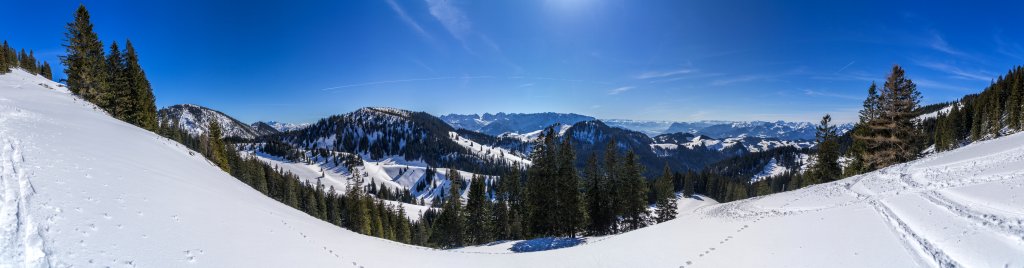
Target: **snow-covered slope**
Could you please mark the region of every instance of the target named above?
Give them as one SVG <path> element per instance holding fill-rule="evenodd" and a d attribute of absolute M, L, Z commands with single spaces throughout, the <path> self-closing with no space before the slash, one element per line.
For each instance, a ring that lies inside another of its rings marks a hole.
<path fill-rule="evenodd" d="M 177 122 L 180 127 L 192 135 L 201 135 L 207 133 L 210 121 L 217 121 L 222 130 L 222 136 L 227 137 L 236 137 L 248 139 L 252 139 L 262 135 L 273 134 L 264 129 L 258 131 L 254 129 L 249 125 L 242 122 L 219 111 L 193 104 L 179 104 L 160 109 L 158 112 L 160 122 Z"/>
<path fill-rule="evenodd" d="M 110 117 L 37 76 L 18 71 L 0 76 L 0 247 L 0 266 L 30 267 L 63 266 L 216 267 L 935 267 L 1024 267 L 1024 134 L 1012 135 L 937 154 L 913 162 L 830 183 L 754 199 L 701 207 L 673 221 L 565 249 L 521 254 L 487 254 L 419 248 L 360 235 L 316 219 L 266 197 L 216 168 L 203 158 L 176 143 Z"/>
<path fill-rule="evenodd" d="M 266 122 L 258 122 L 253 124 L 262 123 L 268 125 L 276 129 L 281 132 L 284 132 L 304 128 L 310 125 L 310 123 L 288 123 L 273 121 L 268 121 Z"/>

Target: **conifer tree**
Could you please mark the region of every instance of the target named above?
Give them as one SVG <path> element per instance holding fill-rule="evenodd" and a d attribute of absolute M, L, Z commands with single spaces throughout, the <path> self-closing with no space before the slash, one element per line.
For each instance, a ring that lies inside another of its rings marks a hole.
<path fill-rule="evenodd" d="M 596 154 L 592 154 L 588 159 L 584 171 L 584 178 L 587 208 L 587 212 L 589 220 L 587 228 L 588 232 L 593 235 L 604 235 L 610 233 L 615 219 L 614 211 L 611 209 L 610 195 L 607 189 L 608 184 L 604 175 L 600 169 Z"/>
<path fill-rule="evenodd" d="M 557 214 L 556 215 L 558 229 L 557 234 L 561 236 L 575 237 L 578 232 L 585 226 L 585 216 L 584 212 L 583 199 L 580 193 L 581 188 L 580 185 L 579 174 L 575 166 L 576 158 L 575 152 L 569 138 L 562 139 L 562 143 L 558 148 L 556 182 L 554 193 Z"/>
<path fill-rule="evenodd" d="M 635 153 L 631 150 L 627 152 L 621 169 L 622 173 L 623 187 L 622 191 L 625 198 L 623 200 L 624 218 L 627 230 L 635 230 L 646 226 L 649 218 L 649 214 L 647 208 L 647 188 L 642 168 L 637 161 Z"/>
<path fill-rule="evenodd" d="M 675 219 L 677 214 L 677 199 L 672 182 L 672 173 L 667 163 L 665 164 L 662 176 L 657 179 L 655 183 L 656 199 L 656 210 L 657 214 L 656 221 L 659 223 Z"/>
<path fill-rule="evenodd" d="M 891 72 L 876 99 L 873 106 L 878 108 L 874 112 L 875 117 L 866 124 L 866 133 L 854 137 L 863 141 L 866 147 L 863 151 L 861 156 L 865 170 L 872 170 L 911 160 L 916 157 L 920 150 L 916 146 L 914 139 L 918 134 L 913 121 L 914 112 L 918 107 L 921 96 L 912 80 L 906 77 L 903 69 L 898 65 L 894 65 Z"/>
<path fill-rule="evenodd" d="M 222 136 L 220 125 L 214 120 L 211 120 L 208 126 L 209 153 L 211 161 L 212 161 L 223 170 L 230 173 L 230 167 L 228 162 L 226 148 L 221 136 Z"/>
<path fill-rule="evenodd" d="M 10 49 L 6 41 L 6 39 L 1 47 L 0 45 L 0 74 L 8 73 L 12 67 L 12 63 L 9 59 L 7 55 L 8 55 L 8 50 Z"/>
<path fill-rule="evenodd" d="M 66 55 L 62 56 L 61 60 L 66 67 L 64 72 L 67 76 L 67 86 L 71 92 L 81 96 L 86 100 L 95 103 L 101 107 L 107 107 L 107 103 L 98 103 L 100 96 L 107 93 L 105 60 L 102 42 L 93 31 L 93 25 L 90 21 L 90 16 L 84 5 L 80 5 L 76 11 L 74 20 L 66 25 L 65 42 Z"/>
<path fill-rule="evenodd" d="M 692 197 L 695 193 L 695 186 L 696 174 L 691 172 L 687 172 L 684 178 L 683 187 L 683 193 L 684 197 Z"/>
<path fill-rule="evenodd" d="M 44 61 L 41 66 L 40 69 L 40 75 L 50 80 L 53 80 L 53 76 L 51 66 L 47 63 L 49 62 Z"/>
<path fill-rule="evenodd" d="M 465 229 L 463 220 L 463 211 L 460 191 L 462 180 L 458 172 L 453 169 L 449 169 L 448 176 L 451 183 L 449 187 L 447 196 L 440 214 L 434 224 L 434 229 L 430 237 L 433 243 L 442 248 L 451 248 L 462 247 L 465 243 Z"/>
<path fill-rule="evenodd" d="M 809 170 L 809 180 L 804 181 L 804 186 L 813 184 L 829 182 L 839 179 L 842 173 L 842 169 L 838 162 L 839 158 L 838 134 L 835 125 L 831 124 L 831 115 L 825 114 L 817 128 L 816 139 L 818 151 L 816 155 L 816 160 L 813 167 Z"/>
<path fill-rule="evenodd" d="M 104 95 L 107 99 L 101 101 L 110 105 L 108 109 L 111 115 L 123 121 L 129 122 L 129 115 L 132 108 L 132 103 L 126 70 L 126 62 L 120 49 L 116 41 L 111 43 L 106 61 L 108 94 Z"/>
<path fill-rule="evenodd" d="M 125 57 L 125 70 L 126 86 L 130 92 L 129 99 L 131 103 L 129 111 L 128 122 L 149 130 L 155 130 L 157 123 L 157 112 L 155 104 L 155 100 L 150 83 L 145 73 L 139 64 L 138 56 L 131 41 L 127 39 L 124 57 Z"/>
<path fill-rule="evenodd" d="M 468 244 L 482 244 L 490 241 L 489 233 L 490 234 L 488 218 L 486 190 L 484 177 L 478 175 L 474 175 L 470 184 L 470 188 L 467 203 L 465 208 L 467 239 Z"/>

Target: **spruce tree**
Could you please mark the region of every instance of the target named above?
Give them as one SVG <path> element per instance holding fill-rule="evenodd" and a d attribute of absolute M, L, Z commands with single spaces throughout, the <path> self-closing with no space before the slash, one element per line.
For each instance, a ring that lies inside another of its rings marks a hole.
<path fill-rule="evenodd" d="M 124 57 L 125 57 L 125 70 L 126 86 L 129 91 L 129 96 L 130 106 L 128 120 L 131 123 L 148 130 L 155 130 L 157 123 L 157 112 L 154 97 L 150 83 L 138 60 L 138 56 L 131 41 L 127 39 Z"/>
<path fill-rule="evenodd" d="M 891 72 L 883 86 L 874 103 L 875 111 L 875 117 L 866 124 L 866 133 L 854 137 L 863 141 L 866 147 L 863 151 L 861 156 L 865 170 L 872 170 L 907 161 L 914 159 L 920 151 L 913 139 L 918 135 L 914 121 L 914 112 L 918 107 L 921 96 L 912 80 L 906 77 L 903 69 L 898 65 L 894 65 Z"/>
<path fill-rule="evenodd" d="M 684 198 L 685 197 L 690 197 L 694 196 L 695 192 L 696 174 L 692 172 L 687 172 L 684 178 L 683 191 Z"/>
<path fill-rule="evenodd" d="M 610 195 L 607 189 L 608 185 L 606 177 L 602 172 L 598 163 L 596 154 L 592 154 L 588 159 L 584 171 L 584 176 L 587 210 L 589 221 L 587 228 L 588 232 L 593 235 L 602 235 L 609 234 L 615 219 L 614 211 L 612 211 L 611 204 L 609 199 Z"/>
<path fill-rule="evenodd" d="M 40 68 L 40 75 L 50 80 L 53 80 L 53 76 L 51 66 L 45 60 Z"/>
<path fill-rule="evenodd" d="M 439 215 L 434 224 L 434 229 L 431 235 L 432 242 L 442 248 L 453 248 L 462 247 L 465 243 L 465 232 L 462 203 L 460 198 L 461 178 L 455 170 L 449 169 L 448 175 L 450 182 L 448 190 L 447 198 Z"/>
<path fill-rule="evenodd" d="M 809 172 L 810 179 L 804 182 L 804 186 L 813 184 L 829 182 L 839 179 L 842 173 L 842 169 L 838 162 L 839 156 L 838 134 L 835 125 L 831 124 L 831 116 L 826 114 L 821 120 L 817 130 L 816 136 L 817 148 L 816 160 Z"/>
<path fill-rule="evenodd" d="M 482 244 L 490 241 L 489 234 L 490 234 L 488 218 L 486 190 L 485 184 L 486 180 L 481 175 L 474 175 L 470 185 L 469 193 L 465 211 L 466 220 L 467 242 L 471 244 Z"/>
<path fill-rule="evenodd" d="M 667 162 L 666 164 L 661 177 L 656 180 L 654 188 L 656 192 L 656 211 L 657 215 L 656 220 L 659 223 L 675 219 L 677 214 L 677 199 L 672 182 L 672 174 Z"/>
<path fill-rule="evenodd" d="M 212 161 L 223 170 L 230 173 L 230 168 L 227 157 L 225 145 L 221 137 L 222 135 L 220 125 L 213 119 L 208 125 L 209 154 Z"/>
<path fill-rule="evenodd" d="M 132 108 L 132 103 L 130 91 L 128 87 L 128 80 L 126 70 L 126 62 L 120 49 L 116 41 L 111 43 L 108 56 L 106 60 L 108 93 L 104 97 L 109 98 L 102 101 L 110 105 L 108 110 L 112 116 L 126 122 L 132 123 L 129 119 L 129 115 Z"/>
<path fill-rule="evenodd" d="M 579 175 L 575 165 L 576 159 L 575 151 L 569 139 L 564 138 L 558 148 L 556 182 L 554 193 L 557 214 L 556 215 L 557 235 L 573 237 L 585 226 L 585 216 L 580 184 Z"/>
<path fill-rule="evenodd" d="M 634 152 L 631 150 L 627 152 L 621 170 L 622 174 L 623 188 L 619 190 L 622 191 L 624 215 L 621 216 L 624 218 L 627 230 L 635 230 L 646 226 L 649 218 L 649 213 L 647 209 L 647 187 L 643 175 L 643 171 Z"/>
<path fill-rule="evenodd" d="M 107 104 L 98 102 L 101 96 L 107 93 L 105 60 L 102 42 L 93 31 L 93 25 L 90 21 L 90 16 L 83 4 L 76 9 L 74 20 L 66 25 L 65 42 L 64 46 L 66 50 L 66 55 L 61 56 L 61 60 L 66 68 L 64 72 L 67 76 L 67 86 L 72 93 L 82 96 L 86 100 L 94 103 L 101 107 L 107 107 Z"/>

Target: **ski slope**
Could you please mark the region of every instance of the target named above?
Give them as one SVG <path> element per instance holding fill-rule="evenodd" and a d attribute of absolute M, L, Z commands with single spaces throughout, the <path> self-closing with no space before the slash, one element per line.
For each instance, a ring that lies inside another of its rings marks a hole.
<path fill-rule="evenodd" d="M 266 197 L 224 173 L 197 154 L 176 143 L 114 119 L 44 79 L 19 70 L 0 76 L 0 267 L 103 266 L 122 267 L 642 267 L 1024 267 L 1024 135 L 1018 134 L 984 142 L 859 176 L 790 192 L 735 202 L 703 206 L 665 223 L 564 249 L 527 253 L 485 253 L 416 247 L 359 235 L 316 219 Z"/>

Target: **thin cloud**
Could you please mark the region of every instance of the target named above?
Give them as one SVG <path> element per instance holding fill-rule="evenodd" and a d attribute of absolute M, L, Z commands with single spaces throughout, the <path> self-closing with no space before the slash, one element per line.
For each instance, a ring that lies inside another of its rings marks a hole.
<path fill-rule="evenodd" d="M 920 88 L 925 89 L 937 89 L 953 91 L 960 92 L 965 92 L 969 91 L 969 87 L 959 86 L 927 79 L 913 79 L 914 83 Z"/>
<path fill-rule="evenodd" d="M 429 7 L 429 11 L 432 16 L 439 21 L 452 36 L 464 43 L 466 42 L 466 38 L 471 32 L 471 24 L 467 16 L 460 9 L 453 5 L 451 1 L 447 0 L 425 0 Z"/>
<path fill-rule="evenodd" d="M 944 72 L 953 75 L 953 77 L 963 79 L 969 80 L 990 81 L 993 79 L 993 75 L 985 72 L 980 71 L 976 71 L 972 72 L 963 70 L 955 66 L 943 63 L 935 62 L 919 61 L 914 62 L 920 66 L 938 71 Z"/>
<path fill-rule="evenodd" d="M 761 75 L 748 75 L 746 76 L 742 76 L 737 78 L 727 79 L 716 80 L 711 82 L 711 85 L 718 86 L 727 85 L 736 83 L 767 79 L 773 76 Z"/>
<path fill-rule="evenodd" d="M 390 84 L 394 84 L 416 82 L 442 80 L 467 79 L 492 78 L 494 77 L 490 76 L 448 76 L 446 77 L 438 77 L 418 78 L 408 79 L 388 80 L 374 81 L 361 83 L 349 84 L 325 88 L 321 89 L 321 91 L 332 91 L 340 89 L 371 86 Z"/>
<path fill-rule="evenodd" d="M 694 72 L 692 69 L 677 69 L 679 70 L 659 71 L 654 71 L 646 72 L 633 76 L 637 79 L 642 79 L 661 78 L 691 73 Z"/>
<path fill-rule="evenodd" d="M 422 26 L 406 13 L 404 9 L 393 0 L 386 0 L 387 3 L 394 12 L 411 28 L 419 34 L 428 39 L 434 39 Z"/>
<path fill-rule="evenodd" d="M 966 53 L 954 48 L 936 31 L 931 31 L 931 38 L 928 42 L 929 47 L 933 49 L 950 55 L 969 58 L 972 57 Z"/>
<path fill-rule="evenodd" d="M 997 33 L 994 37 L 994 40 L 997 45 L 996 51 L 1001 54 L 1019 59 L 1024 59 L 1024 49 L 1019 44 L 1015 43 L 1007 42 L 1000 37 Z"/>
<path fill-rule="evenodd" d="M 836 98 L 849 99 L 853 100 L 864 99 L 861 97 L 849 95 L 832 93 L 828 92 L 817 91 L 813 90 L 805 89 L 804 91 L 805 95 L 812 96 L 816 96 L 831 97 Z"/>
<path fill-rule="evenodd" d="M 608 92 L 608 95 L 617 95 L 633 89 L 635 87 L 631 86 L 623 86 L 625 87 L 620 87 L 613 89 Z"/>

